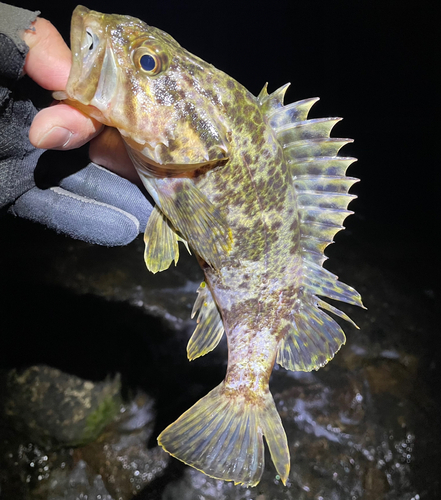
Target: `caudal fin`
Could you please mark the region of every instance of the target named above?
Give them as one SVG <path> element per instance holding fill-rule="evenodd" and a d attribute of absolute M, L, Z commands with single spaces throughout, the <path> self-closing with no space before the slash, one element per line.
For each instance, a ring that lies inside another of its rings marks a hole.
<path fill-rule="evenodd" d="M 250 401 L 243 396 L 232 396 L 227 394 L 222 383 L 200 400 L 177 420 L 165 429 L 158 438 L 159 444 L 171 455 L 211 477 L 249 486 L 254 486 L 259 483 L 264 467 L 264 455 L 263 436 L 264 434 L 274 464 L 283 484 L 286 484 L 290 467 L 290 459 L 285 431 L 269 390 L 260 401 Z"/>

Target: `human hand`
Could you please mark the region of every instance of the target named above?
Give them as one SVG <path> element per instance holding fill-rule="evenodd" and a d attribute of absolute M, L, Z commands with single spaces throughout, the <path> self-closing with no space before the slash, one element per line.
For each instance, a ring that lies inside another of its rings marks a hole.
<path fill-rule="evenodd" d="M 70 150 L 81 146 L 90 141 L 89 155 L 91 160 L 140 185 L 140 180 L 129 158 L 119 133 L 114 129 L 105 127 L 94 119 L 85 115 L 73 107 L 61 103 L 44 109 L 37 113 L 32 123 L 29 133 L 30 142 L 36 147 L 46 149 Z M 25 72 L 40 86 L 51 91 L 61 90 L 65 88 L 71 67 L 71 53 L 60 34 L 50 22 L 42 18 L 37 18 L 33 24 L 34 30 L 25 30 L 23 38 L 30 50 L 27 55 L 24 68 Z"/>
<path fill-rule="evenodd" d="M 49 167 L 61 181 L 49 188 L 41 189 L 34 184 L 43 162 L 38 160 L 43 150 L 33 147 L 28 138 L 29 128 L 32 143 L 41 147 L 51 147 L 62 150 L 77 147 L 98 134 L 91 149 L 94 159 L 127 177 L 133 178 L 133 168 L 127 160 L 125 149 L 112 129 L 105 129 L 100 135 L 101 125 L 85 116 L 75 109 L 61 103 L 37 113 L 31 102 L 21 98 L 16 90 L 16 83 L 23 68 L 39 85 L 51 90 L 61 90 L 66 83 L 70 66 L 70 52 L 58 32 L 48 21 L 39 18 L 34 22 L 35 32 L 27 31 L 24 36 L 30 47 L 25 63 L 27 48 L 17 35 L 27 29 L 37 14 L 0 3 L 0 72 L 4 78 L 0 80 L 0 118 L 0 206 L 8 208 L 10 213 L 42 223 L 58 231 L 79 239 L 110 246 L 127 244 L 143 230 L 151 211 L 151 204 L 134 184 L 92 163 L 88 166 L 71 175 L 62 173 L 69 161 L 68 156 L 54 160 L 47 152 L 42 158 L 50 158 Z M 61 141 L 64 127 L 69 133 L 68 141 Z M 48 133 L 55 128 L 55 134 Z"/>

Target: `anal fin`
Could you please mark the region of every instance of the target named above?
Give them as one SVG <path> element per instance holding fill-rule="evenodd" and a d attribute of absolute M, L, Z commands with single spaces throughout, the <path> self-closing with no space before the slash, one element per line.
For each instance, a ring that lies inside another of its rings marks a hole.
<path fill-rule="evenodd" d="M 212 351 L 218 344 L 221 339 L 224 332 L 223 322 L 215 302 L 209 289 L 205 282 L 202 282 L 198 290 L 198 296 L 194 305 L 191 317 L 193 318 L 198 311 L 199 312 L 197 320 L 198 324 L 191 337 L 188 343 L 187 350 L 188 359 L 191 361 Z"/>

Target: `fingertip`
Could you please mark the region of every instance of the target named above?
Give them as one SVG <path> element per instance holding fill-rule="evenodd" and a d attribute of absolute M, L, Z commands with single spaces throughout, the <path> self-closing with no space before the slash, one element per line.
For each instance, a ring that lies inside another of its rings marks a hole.
<path fill-rule="evenodd" d="M 43 18 L 37 18 L 32 25 L 33 29 L 26 30 L 23 35 L 23 39 L 30 49 L 26 58 L 24 70 L 37 83 L 44 88 L 51 90 L 61 90 L 65 88 L 69 74 L 71 65 L 71 52 L 58 31 L 49 21 Z"/>
<path fill-rule="evenodd" d="M 29 131 L 29 140 L 36 148 L 49 149 L 68 150 L 80 147 L 97 135 L 102 128 L 102 124 L 80 112 L 80 111 L 65 104 L 58 104 L 58 105 L 43 109 L 35 117 Z"/>

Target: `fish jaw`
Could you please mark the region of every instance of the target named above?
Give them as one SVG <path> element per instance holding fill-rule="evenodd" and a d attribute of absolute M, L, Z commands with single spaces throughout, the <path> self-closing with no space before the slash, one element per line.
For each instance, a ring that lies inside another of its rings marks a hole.
<path fill-rule="evenodd" d="M 189 65 L 210 76 L 213 68 L 186 51 L 169 35 L 131 16 L 103 14 L 78 5 L 72 16 L 71 31 L 72 67 L 65 92 L 55 92 L 54 97 L 75 107 L 104 124 L 118 129 L 132 157 L 136 157 L 135 166 L 149 176 L 166 177 L 173 173 L 189 172 L 207 167 L 212 168 L 228 160 L 229 130 L 217 108 L 220 104 L 204 94 L 205 90 L 201 88 L 198 75 L 183 79 L 182 74 L 189 74 Z M 160 62 L 158 73 L 149 75 L 140 68 L 140 55 L 145 52 L 154 55 Z"/>
<path fill-rule="evenodd" d="M 71 24 L 71 35 L 72 65 L 65 92 L 56 92 L 53 97 L 63 100 L 106 125 L 112 125 L 107 112 L 114 104 L 118 93 L 119 81 L 117 68 L 113 51 L 106 35 L 105 15 L 88 9 L 83 6 L 77 6 L 73 14 Z"/>
<path fill-rule="evenodd" d="M 54 92 L 54 98 L 63 100 L 104 124 L 118 129 L 129 150 L 135 149 L 141 151 L 146 160 L 158 161 L 157 149 L 159 145 L 166 145 L 168 141 L 168 134 L 163 132 L 166 127 L 166 120 L 159 120 L 155 113 L 154 104 L 148 91 L 136 81 L 136 71 L 133 67 L 132 55 L 140 39 L 148 38 L 149 27 L 146 23 L 130 16 L 106 14 L 90 10 L 83 6 L 77 6 L 72 15 L 71 34 L 72 66 L 65 92 Z M 168 120 L 173 121 L 172 113 L 163 112 Z M 140 116 L 139 109 L 148 110 Z M 130 76 L 124 78 L 123 73 Z"/>

